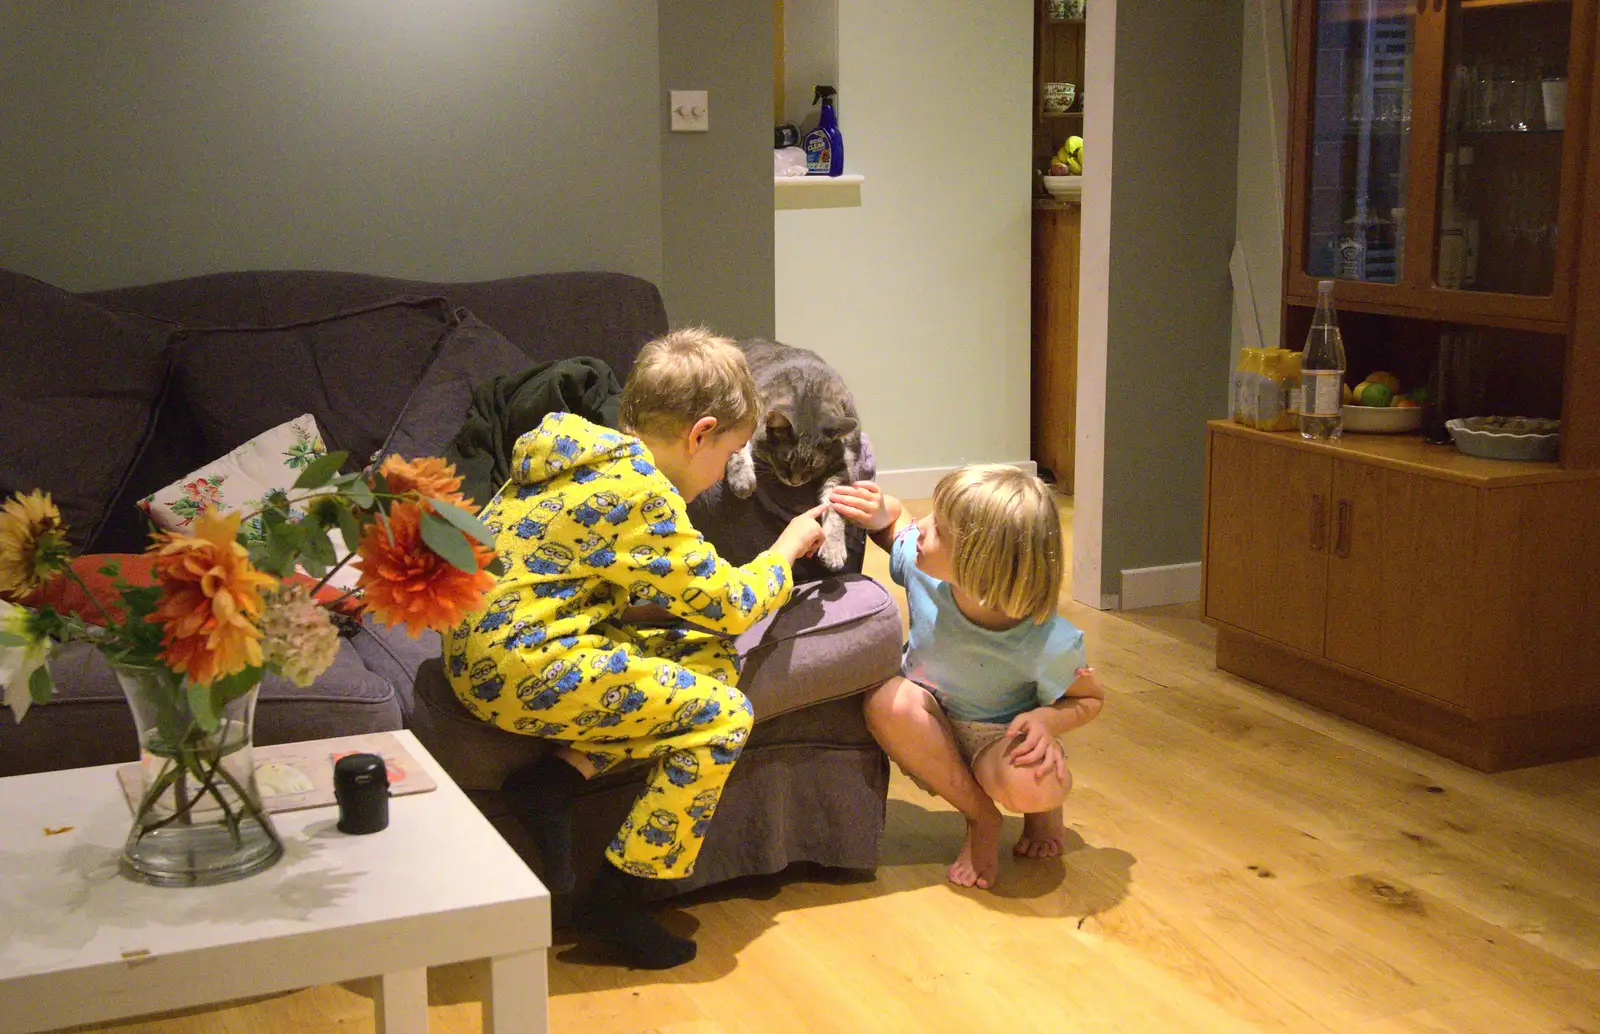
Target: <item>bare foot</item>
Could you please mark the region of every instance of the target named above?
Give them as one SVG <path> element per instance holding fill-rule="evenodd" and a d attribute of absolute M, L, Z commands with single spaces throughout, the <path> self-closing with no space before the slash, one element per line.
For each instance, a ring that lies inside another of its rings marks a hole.
<path fill-rule="evenodd" d="M 997 810 L 992 815 L 979 823 L 968 818 L 966 837 L 957 858 L 949 868 L 948 879 L 959 886 L 987 889 L 993 887 L 997 878 L 999 865 L 999 836 L 1001 828 L 1001 816 Z"/>
<path fill-rule="evenodd" d="M 1051 811 L 1026 814 L 1024 818 L 1023 832 L 1014 845 L 1013 852 L 1018 857 L 1041 858 L 1057 857 L 1062 853 L 1065 831 L 1061 808 L 1057 807 Z"/>

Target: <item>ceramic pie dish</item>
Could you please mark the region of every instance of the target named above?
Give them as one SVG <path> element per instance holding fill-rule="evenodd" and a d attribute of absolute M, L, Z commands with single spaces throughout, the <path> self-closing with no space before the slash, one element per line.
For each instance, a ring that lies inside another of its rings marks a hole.
<path fill-rule="evenodd" d="M 1488 458 L 1528 461 L 1548 461 L 1557 459 L 1560 439 L 1559 421 L 1540 418 L 1473 417 L 1452 419 L 1446 422 L 1446 428 L 1451 434 L 1457 448 L 1464 454 Z"/>

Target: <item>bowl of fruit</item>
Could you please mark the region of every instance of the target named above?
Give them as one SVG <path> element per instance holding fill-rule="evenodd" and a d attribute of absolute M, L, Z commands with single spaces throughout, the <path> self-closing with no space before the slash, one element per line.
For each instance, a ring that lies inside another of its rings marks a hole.
<path fill-rule="evenodd" d="M 1399 378 L 1386 371 L 1375 371 L 1354 387 L 1345 386 L 1341 414 L 1343 430 L 1358 433 L 1393 434 L 1419 430 L 1422 422 L 1422 406 L 1427 400 L 1424 388 L 1408 394 L 1402 393 Z"/>
<path fill-rule="evenodd" d="M 1051 161 L 1048 171 L 1043 177 L 1043 183 L 1048 193 L 1057 198 L 1074 198 L 1082 194 L 1082 159 L 1083 137 L 1073 135 L 1063 144 Z"/>

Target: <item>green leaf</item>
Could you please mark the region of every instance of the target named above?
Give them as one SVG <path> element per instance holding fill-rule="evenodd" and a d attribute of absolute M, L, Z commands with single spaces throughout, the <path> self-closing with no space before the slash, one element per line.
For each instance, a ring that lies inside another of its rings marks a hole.
<path fill-rule="evenodd" d="M 211 689 L 216 706 L 219 710 L 239 697 L 244 695 L 261 680 L 264 668 L 258 666 L 254 666 L 213 682 Z"/>
<path fill-rule="evenodd" d="M 114 579 L 120 577 L 120 562 L 109 562 L 98 569 L 98 573 L 106 577 Z"/>
<path fill-rule="evenodd" d="M 347 551 L 354 552 L 359 546 L 362 535 L 362 530 L 360 524 L 350 510 L 341 506 L 338 511 L 338 526 Z"/>
<path fill-rule="evenodd" d="M 476 573 L 479 569 L 475 555 L 464 535 L 449 523 L 435 514 L 425 512 L 421 519 L 421 533 L 424 543 L 439 556 L 460 570 L 469 573 Z"/>
<path fill-rule="evenodd" d="M 220 726 L 216 703 L 213 698 L 213 687 L 191 682 L 186 686 L 190 711 L 202 729 L 208 732 L 215 732 Z"/>
<path fill-rule="evenodd" d="M 28 645 L 29 641 L 26 637 L 10 632 L 0 631 L 0 647 L 23 647 Z"/>
<path fill-rule="evenodd" d="M 278 524 L 270 528 L 265 545 L 264 563 L 256 565 L 280 577 L 286 577 L 293 572 L 296 558 L 300 550 L 301 534 L 297 526 L 290 524 Z"/>
<path fill-rule="evenodd" d="M 374 507 L 376 501 L 371 487 L 364 478 L 358 478 L 342 493 L 357 509 L 368 510 Z"/>
<path fill-rule="evenodd" d="M 450 503 L 432 499 L 431 503 L 437 513 L 455 527 L 476 539 L 487 547 L 493 548 L 495 544 L 493 533 L 475 516 L 463 509 Z"/>
<path fill-rule="evenodd" d="M 38 704 L 44 703 L 50 699 L 53 694 L 54 687 L 53 680 L 46 665 L 41 665 L 32 672 L 29 681 L 29 691 L 32 702 Z"/>
<path fill-rule="evenodd" d="M 349 454 L 342 452 L 330 452 L 316 458 L 303 470 L 292 486 L 296 489 L 314 489 L 324 487 L 335 476 Z"/>
<path fill-rule="evenodd" d="M 302 558 L 314 562 L 325 569 L 337 561 L 333 546 L 326 529 L 314 523 L 300 525 L 302 544 Z"/>

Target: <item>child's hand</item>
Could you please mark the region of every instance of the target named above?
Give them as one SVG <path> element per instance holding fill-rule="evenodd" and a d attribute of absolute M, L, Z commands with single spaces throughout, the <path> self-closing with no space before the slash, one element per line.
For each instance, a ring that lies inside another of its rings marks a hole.
<path fill-rule="evenodd" d="M 787 558 L 791 564 L 803 557 L 812 555 L 823 543 L 823 533 L 819 520 L 828 504 L 820 504 L 810 510 L 794 518 L 780 535 L 772 548 Z"/>
<path fill-rule="evenodd" d="M 1014 718 L 1008 726 L 1006 757 L 1016 767 L 1037 767 L 1036 777 L 1043 778 L 1043 774 L 1053 770 L 1064 776 L 1065 760 L 1051 726 L 1040 709 L 1026 712 Z"/>
<path fill-rule="evenodd" d="M 888 498 L 873 481 L 860 481 L 852 484 L 839 486 L 830 491 L 829 502 L 835 511 L 846 520 L 871 532 L 880 531 L 893 523 L 894 517 L 887 503 Z"/>

